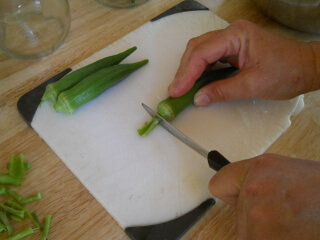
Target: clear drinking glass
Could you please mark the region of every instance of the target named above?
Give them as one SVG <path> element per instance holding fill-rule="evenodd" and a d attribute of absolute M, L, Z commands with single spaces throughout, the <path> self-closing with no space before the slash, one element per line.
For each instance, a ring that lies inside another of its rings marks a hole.
<path fill-rule="evenodd" d="M 149 0 L 97 0 L 98 2 L 110 7 L 119 8 L 127 8 L 134 7 L 143 3 L 147 2 Z"/>
<path fill-rule="evenodd" d="M 69 31 L 71 21 L 70 10 L 68 0 L 0 0 L 0 51 L 11 57 L 23 59 L 32 59 L 45 56 L 55 51 L 64 41 Z"/>

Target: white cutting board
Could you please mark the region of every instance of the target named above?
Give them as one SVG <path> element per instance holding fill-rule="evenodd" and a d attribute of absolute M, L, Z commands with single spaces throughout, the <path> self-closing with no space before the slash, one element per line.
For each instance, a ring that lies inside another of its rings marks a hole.
<path fill-rule="evenodd" d="M 150 118 L 141 105 L 142 101 L 156 110 L 157 103 L 168 96 L 167 87 L 173 79 L 181 56 L 189 39 L 211 30 L 225 28 L 227 23 L 209 11 L 196 11 L 176 14 L 156 21 L 148 23 L 77 65 L 74 69 L 84 66 L 103 57 L 117 53 L 135 45 L 139 49 L 124 61 L 132 62 L 148 58 L 150 62 L 121 83 L 107 91 L 98 98 L 80 108 L 73 115 L 59 114 L 53 111 L 52 103 L 44 103 L 37 111 L 31 125 L 82 183 L 116 220 L 123 227 L 154 224 L 173 219 L 191 210 L 211 196 L 207 188 L 208 182 L 215 172 L 207 166 L 206 160 L 181 143 L 159 126 L 147 138 L 141 138 L 135 130 Z M 203 108 L 189 107 L 172 123 L 208 150 L 217 149 L 232 161 L 255 156 L 264 152 L 290 125 L 290 118 L 301 98 L 287 101 L 244 100 L 218 104 Z"/>

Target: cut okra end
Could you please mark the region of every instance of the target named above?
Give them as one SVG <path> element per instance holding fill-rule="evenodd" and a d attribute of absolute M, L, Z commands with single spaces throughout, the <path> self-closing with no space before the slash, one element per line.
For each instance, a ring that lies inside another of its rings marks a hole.
<path fill-rule="evenodd" d="M 159 120 L 155 117 L 150 121 L 145 123 L 142 127 L 137 130 L 138 134 L 143 137 L 147 136 L 159 123 Z"/>
<path fill-rule="evenodd" d="M 73 111 L 69 108 L 68 107 L 64 100 L 63 99 L 63 92 L 58 98 L 58 102 L 57 100 L 55 104 L 54 103 L 54 108 L 56 112 L 64 113 L 68 113 L 69 114 L 75 112 Z"/>

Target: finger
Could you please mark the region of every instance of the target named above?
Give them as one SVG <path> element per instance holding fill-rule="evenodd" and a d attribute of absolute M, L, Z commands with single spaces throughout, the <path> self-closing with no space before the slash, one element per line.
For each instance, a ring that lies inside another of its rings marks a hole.
<path fill-rule="evenodd" d="M 208 39 L 195 47 L 193 47 L 191 52 L 188 53 L 185 57 L 184 62 L 179 69 L 178 73 L 173 83 L 169 89 L 169 94 L 173 97 L 177 97 L 182 95 L 192 88 L 194 83 L 201 75 L 204 71 L 207 65 L 215 62 L 220 59 L 224 57 L 236 55 L 239 53 L 241 45 L 240 42 L 240 38 L 234 37 L 231 31 L 224 30 L 219 32 L 209 39 Z"/>
<path fill-rule="evenodd" d="M 233 206 L 236 206 L 239 193 L 243 182 L 248 172 L 250 165 L 250 160 L 244 160 L 234 163 L 232 163 L 224 167 L 215 174 L 210 181 L 209 185 L 209 189 L 212 195 Z"/>
<path fill-rule="evenodd" d="M 222 80 L 214 82 L 205 86 L 198 91 L 195 95 L 194 100 L 194 104 L 197 106 L 205 106 L 214 103 L 219 102 L 223 102 L 235 99 L 242 99 L 259 97 L 263 98 L 264 96 L 259 87 L 259 74 L 255 71 L 249 69 L 247 70 L 243 70 L 236 75 L 227 79 Z"/>
<path fill-rule="evenodd" d="M 223 30 L 217 30 L 215 31 L 209 32 L 202 35 L 198 37 L 194 38 L 189 41 L 186 49 L 180 61 L 180 64 L 178 68 L 177 72 L 173 81 L 168 88 L 170 96 L 175 97 L 177 97 L 183 95 L 183 94 L 191 89 L 194 83 L 197 79 L 197 78 L 190 81 L 184 81 L 182 84 L 181 79 L 187 64 L 193 51 L 199 46 L 216 35 Z M 203 73 L 207 67 L 208 66 L 204 66 L 202 70 Z M 176 94 L 177 90 L 177 88 L 179 88 L 178 93 L 178 95 Z"/>

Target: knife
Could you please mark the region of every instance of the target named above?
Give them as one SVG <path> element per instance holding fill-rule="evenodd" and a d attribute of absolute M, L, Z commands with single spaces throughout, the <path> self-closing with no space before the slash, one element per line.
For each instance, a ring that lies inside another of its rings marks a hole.
<path fill-rule="evenodd" d="M 207 158 L 208 162 L 210 168 L 214 169 L 216 171 L 220 170 L 221 168 L 230 163 L 223 155 L 216 150 L 208 151 L 195 142 L 187 136 L 174 127 L 167 121 L 149 107 L 143 103 L 142 104 L 142 105 L 147 112 L 153 117 L 155 117 L 159 120 L 159 124 L 170 133 L 178 139 L 187 145 L 195 151 L 204 157 Z"/>

